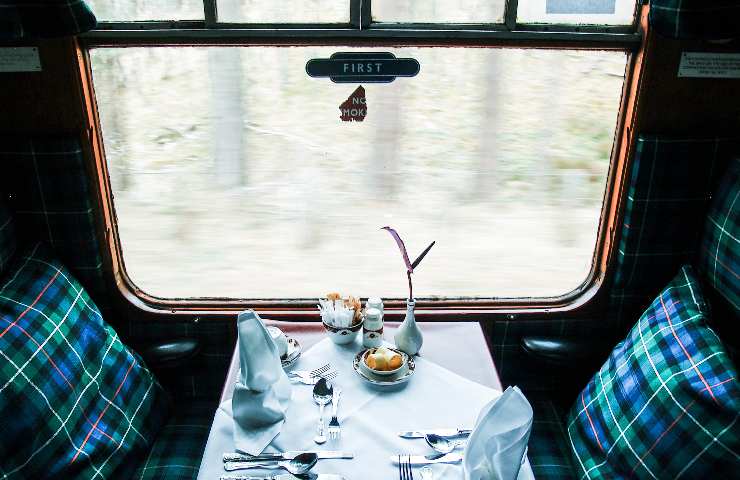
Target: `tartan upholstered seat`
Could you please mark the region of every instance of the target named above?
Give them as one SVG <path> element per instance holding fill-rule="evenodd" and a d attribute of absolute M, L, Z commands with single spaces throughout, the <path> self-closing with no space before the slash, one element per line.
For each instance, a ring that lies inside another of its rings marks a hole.
<path fill-rule="evenodd" d="M 172 415 L 167 423 L 161 430 L 147 456 L 139 463 L 138 468 L 131 479 L 138 480 L 192 480 L 196 479 L 215 410 L 218 406 L 216 401 L 199 399 L 186 402 L 175 406 Z"/>
<path fill-rule="evenodd" d="M 740 210 L 740 159 L 731 160 L 719 186 L 715 191 L 711 207 L 706 217 L 705 226 L 696 264 L 700 279 L 692 278 L 695 293 L 701 290 L 700 281 L 707 287 L 706 295 L 711 299 L 712 326 L 729 325 L 728 332 L 732 332 L 738 318 L 738 307 L 740 296 L 740 283 L 738 279 L 738 253 L 740 249 L 740 220 L 737 215 Z M 580 435 L 588 436 L 592 421 L 595 428 L 601 427 L 600 435 L 608 435 L 609 422 L 599 423 L 605 417 L 585 417 L 585 425 L 582 418 L 574 420 L 577 412 L 585 413 L 579 396 L 571 414 L 570 426 L 563 422 L 563 415 L 554 402 L 533 400 L 532 404 L 535 416 L 529 448 L 529 459 L 537 478 L 587 478 L 648 476 L 638 468 L 633 472 L 635 461 L 626 468 L 618 462 L 614 467 L 602 465 L 585 474 L 576 454 L 571 462 L 571 439 L 564 432 L 573 433 L 574 429 L 581 429 Z M 667 408 L 659 409 L 654 404 L 649 407 L 645 418 L 638 417 L 630 428 L 635 430 L 644 429 L 639 433 L 634 433 L 638 447 L 650 443 L 642 454 L 645 463 L 656 456 L 661 444 L 681 430 L 683 420 L 697 418 L 694 412 L 687 410 L 686 415 L 681 410 L 669 423 L 677 422 L 667 433 L 655 431 L 665 426 L 665 421 L 671 414 Z M 633 402 L 625 400 L 619 402 L 614 398 L 627 389 L 606 381 L 607 392 L 597 392 L 589 409 L 600 409 L 599 413 L 611 406 L 616 417 L 621 419 L 620 428 L 636 416 L 629 410 L 634 408 Z M 734 364 L 727 359 L 727 353 L 732 354 L 732 344 L 728 341 L 722 343 L 714 336 L 714 332 L 703 321 L 698 329 L 709 338 L 713 348 L 719 348 L 723 362 L 729 366 L 725 371 L 727 377 L 715 383 L 727 380 L 723 386 L 731 391 L 734 414 L 738 415 L 738 388 Z M 646 380 L 638 369 L 641 364 L 635 361 L 633 355 L 631 369 L 622 375 L 625 385 L 629 387 L 632 395 L 644 400 L 645 391 L 637 389 L 638 380 Z M 593 438 L 579 443 L 579 455 L 589 458 L 591 467 L 597 464 L 590 455 L 600 456 L 598 442 Z M 708 439 L 705 432 L 694 423 L 693 430 L 690 426 L 684 433 L 681 444 Z M 738 421 L 718 439 L 730 434 L 734 442 L 733 453 L 726 453 L 730 459 L 737 463 L 739 454 L 737 441 Z M 694 478 L 695 470 L 707 458 L 698 457 L 690 466 L 691 459 L 685 460 L 681 468 L 688 466 L 684 478 Z M 610 366 L 608 361 L 584 391 L 584 395 L 594 395 L 594 385 L 600 385 L 604 372 Z M 656 343 L 651 351 L 651 359 L 668 358 L 662 349 L 673 336 Z M 670 471 L 660 466 L 657 470 L 657 478 L 672 478 Z M 611 463 L 620 451 L 620 445 L 616 445 L 606 458 Z M 719 461 L 713 465 L 715 478 L 721 478 L 721 465 Z M 624 341 L 615 350 L 610 359 L 613 363 L 617 351 L 624 351 Z M 668 448 L 670 458 L 679 456 L 679 450 Z M 704 443 L 700 447 L 714 448 L 716 442 L 712 440 Z M 629 435 L 616 436 L 623 447 Z M 655 304 L 644 315 L 655 317 Z M 660 371 L 668 367 L 669 361 L 659 365 Z M 719 301 L 727 304 L 728 308 L 720 308 Z M 680 348 L 680 344 L 674 343 L 673 348 Z M 709 456 L 719 453 L 714 449 Z M 699 341 L 700 348 L 707 347 Z M 734 375 L 734 380 L 730 380 L 728 375 Z M 606 438 L 600 437 L 598 441 L 606 441 Z M 695 401 L 691 408 L 698 408 Z M 702 306 L 700 310 L 705 311 L 707 306 Z M 643 354 L 643 363 L 648 357 Z M 714 330 L 721 336 L 722 331 Z M 705 388 L 702 383 L 698 390 Z M 687 239 L 679 239 L 683 244 Z M 668 295 L 674 298 L 675 292 Z M 712 415 L 715 420 L 720 417 Z M 606 403 L 605 397 L 611 401 Z"/>
<path fill-rule="evenodd" d="M 7 207 L 0 201 L 0 275 L 1 275 L 15 253 L 17 246 L 15 231 L 15 224 L 14 219 Z"/>
<path fill-rule="evenodd" d="M 728 478 L 736 471 L 740 456 L 740 385 L 734 365 L 718 336 L 707 324 L 708 307 L 692 267 L 686 265 L 658 296 L 578 397 L 567 420 L 568 437 L 573 446 L 573 464 L 579 478 Z"/>
<path fill-rule="evenodd" d="M 158 385 L 135 355 L 122 345 L 113 331 L 105 325 L 92 300 L 65 268 L 41 245 L 14 258 L 17 248 L 15 221 L 7 207 L 0 202 L 0 354 L 0 418 L 4 427 L 9 419 L 21 415 L 25 421 L 12 423 L 13 429 L 26 430 L 36 426 L 36 439 L 28 443 L 15 445 L 16 430 L 0 431 L 0 478 L 42 478 L 58 474 L 58 478 L 93 478 L 100 467 L 99 478 L 188 480 L 196 478 L 216 404 L 211 400 L 198 399 L 178 402 L 166 423 L 164 397 Z M 88 423 L 76 423 L 83 433 L 93 430 L 78 458 L 73 463 L 64 457 L 64 441 L 61 448 L 56 440 L 60 438 L 73 444 L 75 412 L 97 418 L 98 412 L 85 413 L 89 408 L 96 409 L 95 395 L 106 397 L 107 382 L 119 380 L 128 359 L 136 361 L 116 398 L 95 429 Z M 76 374 L 78 380 L 72 380 L 78 391 L 87 387 L 88 396 L 69 412 L 68 426 L 63 426 L 44 448 L 39 450 L 28 465 L 20 468 L 14 458 L 46 439 L 47 430 L 62 424 L 45 418 L 52 409 L 61 410 L 69 399 L 79 398 L 74 393 L 65 397 L 63 376 L 72 379 Z M 104 338 L 110 347 L 105 367 L 97 378 L 99 385 L 86 382 L 88 375 L 81 366 L 100 365 L 93 360 Z M 140 393 L 143 387 L 149 388 L 149 394 L 136 412 L 132 414 L 134 395 L 129 387 L 137 376 L 136 387 Z M 32 359 L 11 384 L 6 377 L 13 378 L 16 365 L 27 363 L 18 359 L 24 349 Z M 96 458 L 114 450 L 115 454 L 103 467 L 94 460 L 82 461 L 85 457 Z M 44 368 L 55 370 L 51 360 L 63 373 L 61 386 Z M 104 440 L 124 438 L 122 447 L 107 448 Z M 40 404 L 34 394 L 42 395 L 51 383 L 52 394 L 45 393 L 49 403 Z M 55 325 L 61 326 L 46 344 L 41 337 Z M 13 327 L 9 327 L 28 304 L 33 306 Z M 75 358 L 74 351 L 80 352 L 80 361 L 70 363 L 69 353 Z M 33 383 L 40 385 L 40 391 L 26 392 Z M 36 344 L 45 345 L 33 358 Z M 43 420 L 33 417 L 35 413 L 44 414 Z M 127 437 L 128 419 L 132 425 Z M 69 307 L 70 316 L 63 317 Z M 20 297 L 34 297 L 26 301 Z"/>
<path fill-rule="evenodd" d="M 166 416 L 166 401 L 164 392 L 136 354 L 123 345 L 117 335 L 103 320 L 93 301 L 65 267 L 55 259 L 41 243 L 19 252 L 0 278 L 0 450 L 0 477 L 5 479 L 80 478 L 127 478 L 119 473 L 147 453 Z"/>
<path fill-rule="evenodd" d="M 567 412 L 555 402 L 543 399 L 539 400 L 531 400 L 534 414 L 532 430 L 528 447 L 528 456 L 535 478 L 542 479 L 569 479 L 574 478 L 574 472 L 571 462 L 570 446 L 565 432 L 564 417 Z"/>
<path fill-rule="evenodd" d="M 708 212 L 697 264 L 698 269 L 708 284 L 712 288 L 727 301 L 737 314 L 740 310 L 740 284 L 738 280 L 740 249 L 740 159 L 732 160 L 724 177 L 714 196 L 709 212 Z"/>

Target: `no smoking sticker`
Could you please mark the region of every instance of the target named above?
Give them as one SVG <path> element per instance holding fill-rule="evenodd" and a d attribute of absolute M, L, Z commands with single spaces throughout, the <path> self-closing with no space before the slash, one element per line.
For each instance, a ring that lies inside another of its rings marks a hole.
<path fill-rule="evenodd" d="M 339 106 L 340 112 L 340 119 L 345 122 L 350 122 L 354 121 L 362 123 L 367 115 L 367 104 L 364 87 L 360 86 Z"/>

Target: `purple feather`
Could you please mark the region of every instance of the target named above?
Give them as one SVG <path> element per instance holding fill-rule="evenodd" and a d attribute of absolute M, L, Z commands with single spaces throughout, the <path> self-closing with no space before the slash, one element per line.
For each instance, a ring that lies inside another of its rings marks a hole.
<path fill-rule="evenodd" d="M 413 272 L 413 268 L 408 256 L 407 250 L 403 241 L 395 230 L 388 226 L 386 226 L 381 229 L 387 230 L 392 236 L 395 240 L 400 250 L 405 264 L 407 268 L 407 272 L 411 273 Z"/>
<path fill-rule="evenodd" d="M 387 226 L 382 228 L 390 233 L 395 240 L 402 254 L 403 259 L 407 269 L 407 274 L 409 290 L 409 301 L 413 301 L 413 288 L 411 276 L 414 270 L 432 248 L 436 242 L 433 241 L 414 261 L 413 263 L 410 262 L 404 242 L 393 228 Z"/>
<path fill-rule="evenodd" d="M 433 241 L 414 261 L 412 264 L 412 268 L 416 268 L 430 250 L 435 245 L 436 241 Z"/>

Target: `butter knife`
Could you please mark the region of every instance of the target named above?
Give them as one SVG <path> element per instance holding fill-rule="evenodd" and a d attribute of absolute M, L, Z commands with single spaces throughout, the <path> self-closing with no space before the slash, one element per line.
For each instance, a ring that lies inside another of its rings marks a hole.
<path fill-rule="evenodd" d="M 219 480 L 345 480 L 344 476 L 332 474 L 323 474 L 307 473 L 301 475 L 281 474 L 270 476 L 263 476 L 241 475 L 236 474 L 228 475 L 222 475 Z"/>
<path fill-rule="evenodd" d="M 280 453 L 263 453 L 255 456 L 236 452 L 223 454 L 223 462 L 234 461 L 251 461 L 274 460 L 290 460 L 295 458 L 298 454 L 305 453 L 316 453 L 319 459 L 351 459 L 355 456 L 351 452 L 333 451 L 317 451 L 319 450 L 307 452 L 299 451 L 288 451 Z"/>
<path fill-rule="evenodd" d="M 434 454 L 425 456 L 419 455 L 400 455 L 400 459 L 405 462 L 408 461 L 412 465 L 424 465 L 440 463 L 458 463 L 462 461 L 463 457 L 463 453 L 450 453 L 448 454 Z M 398 464 L 399 458 L 398 454 L 391 456 L 391 460 L 394 464 Z"/>
<path fill-rule="evenodd" d="M 431 429 L 411 431 L 403 431 L 398 433 L 398 436 L 404 438 L 423 438 L 427 434 L 434 434 L 439 435 L 445 437 L 457 436 L 470 435 L 472 432 L 472 430 L 464 429 L 460 429 L 449 428 L 445 429 Z"/>

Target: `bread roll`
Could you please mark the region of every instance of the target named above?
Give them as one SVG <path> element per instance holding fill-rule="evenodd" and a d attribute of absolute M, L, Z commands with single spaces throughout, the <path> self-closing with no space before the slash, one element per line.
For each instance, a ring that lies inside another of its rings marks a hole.
<path fill-rule="evenodd" d="M 376 353 L 368 355 L 367 359 L 367 363 L 368 367 L 375 370 L 384 371 L 389 370 L 387 361 L 385 357 Z"/>
<path fill-rule="evenodd" d="M 384 347 L 380 347 L 373 352 L 368 354 L 366 357 L 366 365 L 371 369 L 379 371 L 388 371 L 398 369 L 402 364 L 402 356 Z"/>
<path fill-rule="evenodd" d="M 390 359 L 388 362 L 388 370 L 394 370 L 398 368 L 402 365 L 402 358 L 399 354 L 394 354 Z"/>

